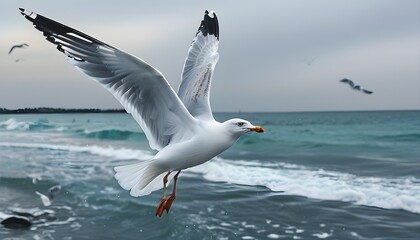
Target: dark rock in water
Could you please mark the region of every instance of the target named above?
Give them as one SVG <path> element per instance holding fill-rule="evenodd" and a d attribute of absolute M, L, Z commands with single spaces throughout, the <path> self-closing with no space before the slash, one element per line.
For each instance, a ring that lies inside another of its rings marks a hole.
<path fill-rule="evenodd" d="M 2 221 L 1 222 L 2 225 L 7 228 L 16 229 L 29 228 L 32 224 L 28 218 L 21 216 L 12 216 L 7 218 Z"/>

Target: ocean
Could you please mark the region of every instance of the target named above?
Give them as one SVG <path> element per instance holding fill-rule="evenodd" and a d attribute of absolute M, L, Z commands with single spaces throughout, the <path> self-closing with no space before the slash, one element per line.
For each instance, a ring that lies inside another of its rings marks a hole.
<path fill-rule="evenodd" d="M 369 112 L 251 113 L 215 113 L 216 120 L 223 121 L 232 117 L 244 118 L 267 129 L 263 134 L 250 133 L 240 138 L 236 144 L 221 155 L 202 165 L 181 172 L 177 187 L 177 196 L 170 213 L 158 218 L 154 212 L 162 194 L 162 190 L 136 199 L 120 187 L 114 178 L 113 167 L 149 159 L 155 154 L 149 147 L 146 137 L 130 115 L 119 113 L 81 114 L 0 114 L 0 221 L 12 216 L 25 216 L 32 224 L 29 228 L 13 229 L 0 225 L 0 239 L 93 239 L 420 239 L 420 111 L 375 111 Z M 60 185 L 61 189 L 49 206 L 44 206 L 37 192 L 47 194 L 49 187 Z"/>

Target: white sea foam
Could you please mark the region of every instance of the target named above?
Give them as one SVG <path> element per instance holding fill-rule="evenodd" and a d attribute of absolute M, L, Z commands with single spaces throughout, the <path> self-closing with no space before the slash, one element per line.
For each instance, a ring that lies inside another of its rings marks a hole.
<path fill-rule="evenodd" d="M 48 143 L 6 143 L 0 142 L 0 146 L 7 147 L 32 148 L 42 149 L 57 150 L 73 152 L 84 152 L 96 155 L 111 157 L 117 159 L 135 159 L 144 160 L 149 159 L 153 157 L 150 153 L 146 151 L 124 148 L 102 147 L 104 146 L 88 145 L 83 146 L 73 145 L 47 144 Z"/>
<path fill-rule="evenodd" d="M 15 120 L 17 119 L 11 118 L 5 121 L 1 122 L 0 123 L 0 127 L 3 127 L 7 129 L 8 130 L 29 130 L 30 126 L 34 123 L 28 122 L 22 122 Z"/>
<path fill-rule="evenodd" d="M 55 129 L 55 131 L 60 132 L 64 132 L 68 130 L 68 127 L 59 127 Z"/>
<path fill-rule="evenodd" d="M 256 239 L 254 237 L 250 236 L 244 236 L 241 238 L 245 240 L 249 240 Z"/>
<path fill-rule="evenodd" d="M 281 236 L 277 234 L 272 233 L 268 235 L 267 234 L 267 238 L 274 239 L 279 239 Z"/>
<path fill-rule="evenodd" d="M 0 212 L 0 220 L 3 220 L 13 216 L 14 215 L 7 214 Z"/>
<path fill-rule="evenodd" d="M 331 234 L 327 233 L 316 233 L 311 236 L 313 236 L 318 237 L 316 238 L 324 239 L 332 236 L 332 232 Z"/>
<path fill-rule="evenodd" d="M 257 161 L 234 161 L 217 158 L 204 164 L 191 169 L 192 172 L 203 174 L 204 178 L 211 181 L 219 181 L 252 186 L 264 186 L 273 191 L 289 195 L 294 195 L 303 196 L 316 199 L 346 201 L 361 205 L 373 206 L 388 209 L 403 209 L 415 213 L 420 213 L 420 179 L 412 177 L 390 178 L 357 176 L 352 174 L 308 168 L 303 166 L 281 163 L 271 164 L 264 164 Z"/>

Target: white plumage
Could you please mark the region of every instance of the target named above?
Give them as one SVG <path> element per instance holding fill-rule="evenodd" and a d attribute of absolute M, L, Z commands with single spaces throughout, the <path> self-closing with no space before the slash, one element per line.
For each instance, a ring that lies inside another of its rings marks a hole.
<path fill-rule="evenodd" d="M 46 39 L 56 45 L 58 50 L 66 55 L 70 63 L 111 92 L 115 97 L 134 118 L 143 130 L 149 142 L 151 148 L 159 151 L 151 160 L 139 162 L 130 165 L 117 167 L 115 176 L 122 188 L 129 190 L 132 196 L 144 196 L 163 187 L 174 177 L 176 172 L 204 163 L 229 148 L 243 134 L 251 131 L 264 132 L 263 128 L 253 125 L 246 120 L 238 119 L 232 119 L 222 123 L 216 121 L 213 117 L 209 101 L 212 75 L 218 59 L 219 29 L 217 18 L 214 12 L 206 12 L 189 50 L 184 66 L 181 84 L 177 95 L 160 72 L 142 60 L 76 30 L 35 13 L 21 9 L 21 13 L 39 30 L 43 32 Z M 165 192 L 156 214 L 161 216 L 164 207 L 168 212 L 175 195 L 174 186 L 173 199 L 169 201 L 165 196 Z"/>

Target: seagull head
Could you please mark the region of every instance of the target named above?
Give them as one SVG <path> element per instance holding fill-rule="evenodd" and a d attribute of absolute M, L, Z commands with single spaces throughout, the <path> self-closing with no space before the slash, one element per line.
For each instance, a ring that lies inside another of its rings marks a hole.
<path fill-rule="evenodd" d="M 231 119 L 224 122 L 223 125 L 225 125 L 230 133 L 234 134 L 233 135 L 238 137 L 248 132 L 254 131 L 255 132 L 261 133 L 265 131 L 263 127 L 259 126 L 255 126 L 248 121 L 243 119 L 235 118 L 236 119 Z"/>

